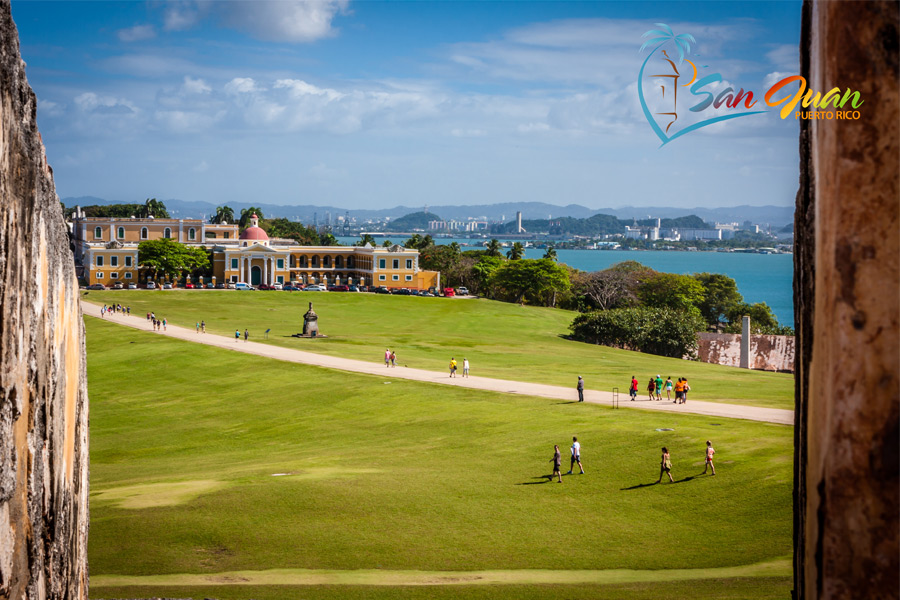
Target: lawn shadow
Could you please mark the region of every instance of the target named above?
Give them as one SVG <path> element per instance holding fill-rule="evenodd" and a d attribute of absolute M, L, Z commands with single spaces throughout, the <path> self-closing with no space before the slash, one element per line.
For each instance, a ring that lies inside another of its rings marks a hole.
<path fill-rule="evenodd" d="M 625 491 L 643 488 L 646 487 L 651 487 L 657 485 L 657 482 L 652 482 L 650 483 L 645 483 L 625 488 L 621 488 L 620 491 Z"/>
<path fill-rule="evenodd" d="M 531 479 L 536 479 L 539 481 L 533 481 L 518 483 L 514 485 L 529 485 L 544 484 L 552 481 L 553 475 L 544 475 L 542 476 L 536 476 Z"/>
<path fill-rule="evenodd" d="M 562 405 L 577 404 L 580 402 L 578 401 L 565 401 L 563 402 L 559 402 L 553 404 L 555 405 Z"/>

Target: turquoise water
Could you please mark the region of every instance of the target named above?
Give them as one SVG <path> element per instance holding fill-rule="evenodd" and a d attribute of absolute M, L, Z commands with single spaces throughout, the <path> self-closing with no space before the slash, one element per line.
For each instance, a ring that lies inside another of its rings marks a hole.
<path fill-rule="evenodd" d="M 782 325 L 794 326 L 792 281 L 793 275 L 793 256 L 789 254 L 775 254 L 771 255 L 715 252 L 647 251 L 613 250 L 571 250 L 559 249 L 557 253 L 558 261 L 580 270 L 587 271 L 602 270 L 620 262 L 634 260 L 658 271 L 685 274 L 700 272 L 721 273 L 733 278 L 745 300 L 750 303 L 765 302 L 770 306 Z M 448 244 L 455 241 L 461 245 L 470 244 L 471 248 L 481 248 L 478 240 L 439 238 L 435 242 L 442 244 Z M 527 248 L 525 258 L 541 258 L 545 250 L 536 248 Z M 354 243 L 359 238 L 339 238 L 341 243 Z"/>

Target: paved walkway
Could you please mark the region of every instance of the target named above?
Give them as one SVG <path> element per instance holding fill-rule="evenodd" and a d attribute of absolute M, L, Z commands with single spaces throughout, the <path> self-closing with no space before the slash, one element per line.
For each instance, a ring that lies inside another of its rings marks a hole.
<path fill-rule="evenodd" d="M 573 384 L 572 388 L 481 377 L 450 378 L 447 374 L 405 367 L 385 368 L 384 364 L 330 356 L 253 342 L 235 342 L 234 338 L 209 333 L 199 334 L 194 330 L 169 324 L 164 335 L 175 338 L 274 359 L 378 376 L 419 381 L 460 387 L 573 401 L 578 397 Z M 794 412 L 789 410 L 690 400 L 687 404 L 679 405 L 667 402 L 630 401 L 626 391 L 619 394 L 620 406 L 632 408 L 750 420 L 789 425 L 794 424 Z M 108 314 L 105 320 L 145 331 L 152 331 L 152 326 L 143 315 Z M 610 405 L 614 399 L 612 393 L 585 389 L 585 402 Z M 101 306 L 82 301 L 82 310 L 85 315 L 100 318 Z"/>

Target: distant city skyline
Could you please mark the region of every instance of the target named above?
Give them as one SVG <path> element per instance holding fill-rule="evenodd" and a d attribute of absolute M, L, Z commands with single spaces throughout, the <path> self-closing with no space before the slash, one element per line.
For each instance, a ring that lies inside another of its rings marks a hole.
<path fill-rule="evenodd" d="M 726 77 L 717 89 L 731 85 L 761 93 L 779 76 L 798 73 L 800 2 L 352 2 L 345 0 L 313 2 L 53 2 L 13 0 L 13 16 L 19 29 L 28 78 L 38 97 L 38 120 L 60 196 L 95 196 L 127 203 L 151 197 L 199 202 L 334 206 L 349 209 L 532 202 L 590 207 L 792 205 L 798 181 L 797 122 L 770 113 L 722 123 L 679 139 L 662 148 L 642 114 L 636 91 L 643 33 L 661 22 L 697 38 L 691 54 Z"/>

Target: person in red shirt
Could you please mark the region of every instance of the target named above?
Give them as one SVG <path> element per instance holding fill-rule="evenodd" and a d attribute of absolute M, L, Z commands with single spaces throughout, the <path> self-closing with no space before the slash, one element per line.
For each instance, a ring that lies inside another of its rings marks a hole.
<path fill-rule="evenodd" d="M 637 395 L 638 389 L 638 381 L 634 375 L 633 375 L 631 383 L 630 390 L 631 401 L 634 401 Z"/>

